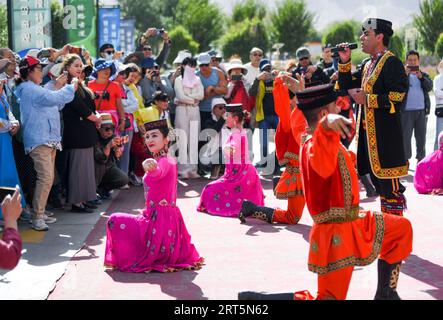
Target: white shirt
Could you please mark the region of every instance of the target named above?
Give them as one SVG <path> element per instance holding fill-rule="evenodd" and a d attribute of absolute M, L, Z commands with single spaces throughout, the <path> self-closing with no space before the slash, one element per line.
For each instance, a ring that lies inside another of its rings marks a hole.
<path fill-rule="evenodd" d="M 204 96 L 204 88 L 199 77 L 198 80 L 198 84 L 192 88 L 184 87 L 182 83 L 182 76 L 180 76 L 175 79 L 174 85 L 175 95 L 176 93 L 175 104 L 178 106 L 183 106 L 187 105 L 198 106 L 199 101 L 203 100 Z"/>
<path fill-rule="evenodd" d="M 250 88 L 253 84 L 256 78 L 259 76 L 260 72 L 259 68 L 257 67 L 252 66 L 252 65 L 253 64 L 249 63 L 245 65 L 245 67 L 248 71 L 246 75 L 245 76 L 246 83 L 245 84 L 246 89 L 248 92 Z"/>
<path fill-rule="evenodd" d="M 439 74 L 439 75 L 435 77 L 434 82 L 434 89 L 435 95 L 436 105 L 443 105 L 443 74 Z"/>

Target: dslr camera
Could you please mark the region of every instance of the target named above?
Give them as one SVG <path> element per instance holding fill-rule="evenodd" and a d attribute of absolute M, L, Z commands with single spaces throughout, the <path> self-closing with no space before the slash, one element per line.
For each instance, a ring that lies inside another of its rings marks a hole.
<path fill-rule="evenodd" d="M 158 28 L 156 29 L 157 33 L 156 35 L 159 36 L 163 36 L 163 35 L 165 31 L 165 29 L 163 28 L 158 29 L 160 28 Z"/>

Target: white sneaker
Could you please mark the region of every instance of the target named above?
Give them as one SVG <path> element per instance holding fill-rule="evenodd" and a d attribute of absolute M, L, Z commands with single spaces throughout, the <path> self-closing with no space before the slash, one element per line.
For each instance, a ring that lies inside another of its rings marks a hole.
<path fill-rule="evenodd" d="M 34 219 L 30 220 L 30 223 L 33 224 L 35 220 L 42 220 L 47 224 L 52 224 L 56 222 L 57 220 L 57 218 L 53 217 L 49 217 L 46 212 L 45 213 L 41 219 Z"/>
<path fill-rule="evenodd" d="M 53 217 L 54 215 L 54 213 L 49 211 L 45 210 L 45 215 L 48 217 Z"/>
<path fill-rule="evenodd" d="M 32 221 L 32 228 L 37 231 L 48 231 L 49 229 L 48 225 L 45 223 L 44 219 L 35 219 L 33 220 Z"/>

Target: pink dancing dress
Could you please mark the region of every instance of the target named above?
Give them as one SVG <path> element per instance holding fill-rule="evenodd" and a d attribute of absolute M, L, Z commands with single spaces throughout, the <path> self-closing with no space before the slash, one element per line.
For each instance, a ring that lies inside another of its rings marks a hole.
<path fill-rule="evenodd" d="M 417 191 L 421 194 L 427 194 L 431 193 L 434 189 L 443 189 L 443 144 L 440 149 L 429 155 L 420 162 L 417 166 L 414 178 L 414 185 Z"/>
<path fill-rule="evenodd" d="M 164 156 L 157 160 L 158 164 L 157 170 L 145 174 L 144 183 L 146 194 L 146 206 L 142 214 L 137 216 L 123 213 L 112 214 L 108 222 L 105 257 L 105 266 L 125 272 L 148 272 L 153 270 L 161 272 L 170 272 L 185 269 L 199 269 L 202 265 L 204 260 L 191 242 L 191 238 L 186 228 L 181 212 L 176 205 L 177 191 L 177 165 L 175 159 Z"/>
<path fill-rule="evenodd" d="M 264 206 L 264 195 L 259 176 L 254 166 L 250 163 L 248 151 L 248 141 L 246 131 L 234 129 L 227 141 L 224 147 L 228 146 L 233 147 L 235 151 L 232 156 L 225 153 L 226 167 L 225 174 L 217 180 L 208 184 L 203 190 L 197 211 L 225 217 L 238 217 L 240 212 L 243 200 L 249 200 L 259 206 Z"/>

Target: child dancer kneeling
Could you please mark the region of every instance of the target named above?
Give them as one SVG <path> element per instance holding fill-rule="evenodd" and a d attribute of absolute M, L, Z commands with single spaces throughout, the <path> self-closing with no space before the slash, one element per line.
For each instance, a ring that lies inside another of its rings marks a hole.
<path fill-rule="evenodd" d="M 226 165 L 225 174 L 219 179 L 210 183 L 204 188 L 198 208 L 198 211 L 226 217 L 238 217 L 244 200 L 248 200 L 253 202 L 260 206 L 264 205 L 264 195 L 258 174 L 254 166 L 250 162 L 248 150 L 248 139 L 246 131 L 243 129 L 244 113 L 241 104 L 226 105 L 227 118 L 225 124 L 231 129 L 231 133 L 223 149 Z"/>
<path fill-rule="evenodd" d="M 192 243 L 180 211 L 176 205 L 177 191 L 177 165 L 175 159 L 167 155 L 168 147 L 168 136 L 169 130 L 166 120 L 159 120 L 145 124 L 145 142 L 155 158 L 144 160 L 143 166 L 146 173 L 144 179 L 146 206 L 141 215 L 135 216 L 130 214 L 118 213 L 112 214 L 107 225 L 107 235 L 105 257 L 105 267 L 116 269 L 125 272 L 148 272 L 153 270 L 161 272 L 171 272 L 183 269 L 200 269 L 203 264 L 204 259 L 200 256 Z"/>

